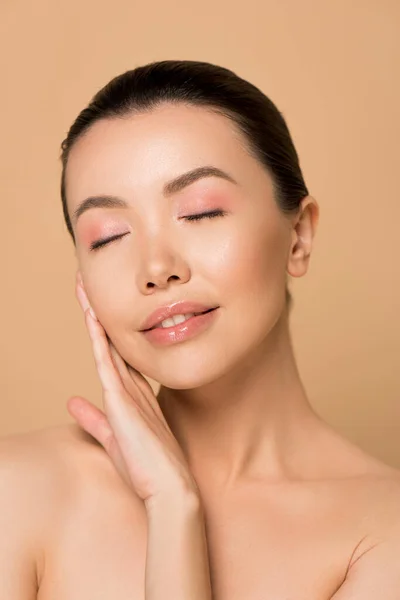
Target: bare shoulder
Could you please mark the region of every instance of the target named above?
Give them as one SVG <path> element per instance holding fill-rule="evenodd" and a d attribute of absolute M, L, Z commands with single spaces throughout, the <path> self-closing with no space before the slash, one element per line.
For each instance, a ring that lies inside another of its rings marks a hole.
<path fill-rule="evenodd" d="M 369 468 L 360 478 L 360 488 L 365 499 L 365 506 L 370 508 L 370 518 L 371 524 L 376 526 L 382 533 L 386 533 L 392 535 L 396 532 L 400 544 L 400 471 L 383 463 L 376 459 L 368 457 L 367 462 Z"/>
<path fill-rule="evenodd" d="M 381 534 L 392 539 L 396 539 L 396 544 L 400 545 L 400 471 L 383 463 L 378 460 L 372 459 L 371 470 L 365 474 L 365 486 L 371 510 L 371 522 L 375 523 Z"/>
<path fill-rule="evenodd" d="M 0 437 L 0 537 L 4 543 L 0 543 L 0 571 L 5 575 L 0 575 L 0 588 L 13 590 L 24 586 L 24 599 L 34 597 L 34 592 L 38 587 L 44 567 L 46 552 L 51 545 L 52 530 L 69 508 L 82 489 L 90 488 L 91 482 L 96 486 L 112 481 L 114 488 L 124 484 L 118 481 L 106 454 L 100 444 L 75 424 L 65 424 L 37 430 Z M 15 597 L 19 598 L 16 591 Z"/>
<path fill-rule="evenodd" d="M 65 470 L 72 467 L 77 456 L 80 460 L 98 457 L 99 461 L 104 453 L 100 444 L 77 425 L 69 423 L 5 436 L 0 438 L 0 468 L 11 476 L 17 478 L 23 474 L 27 484 L 31 482 L 36 482 L 39 476 L 44 486 L 50 477 L 52 484 L 56 483 L 53 478 L 63 479 L 66 475 Z"/>
<path fill-rule="evenodd" d="M 338 492 L 341 505 L 351 517 L 353 521 L 357 521 L 365 532 L 369 531 L 371 535 L 371 541 L 375 539 L 392 538 L 396 535 L 400 543 L 400 470 L 389 465 L 367 452 L 335 430 L 328 428 L 329 432 L 325 439 L 329 441 L 323 445 L 325 458 L 331 466 L 332 485 Z"/>
<path fill-rule="evenodd" d="M 76 424 L 72 423 L 63 424 L 32 431 L 14 434 L 0 438 L 0 470 L 3 482 L 5 475 L 9 484 L 9 488 L 24 486 L 25 491 L 34 494 L 50 493 L 53 503 L 57 500 L 62 501 L 74 485 L 78 487 L 83 477 L 87 482 L 89 477 L 98 478 L 100 473 L 105 477 L 112 477 L 119 481 L 115 470 L 101 444 Z"/>
<path fill-rule="evenodd" d="M 74 475 L 85 468 L 85 464 L 91 460 L 101 461 L 105 453 L 94 439 L 76 425 L 72 424 L 64 424 L 47 428 L 4 436 L 0 438 L 0 477 L 1 495 L 3 502 L 7 500 L 13 504 L 14 509 L 23 508 L 27 518 L 32 515 L 38 520 L 41 511 L 48 519 L 51 508 L 57 500 L 61 500 L 70 482 L 70 474 Z"/>
<path fill-rule="evenodd" d="M 336 510 L 341 513 L 347 530 L 355 533 L 353 547 L 344 581 L 332 599 L 347 600 L 357 597 L 367 600 L 381 598 L 398 600 L 400 585 L 400 471 L 393 467 L 374 457 L 349 441 L 337 442 L 337 449 L 340 456 L 340 468 L 344 477 L 338 476 L 334 486 L 338 494 L 339 501 Z M 347 469 L 343 467 L 347 460 Z"/>

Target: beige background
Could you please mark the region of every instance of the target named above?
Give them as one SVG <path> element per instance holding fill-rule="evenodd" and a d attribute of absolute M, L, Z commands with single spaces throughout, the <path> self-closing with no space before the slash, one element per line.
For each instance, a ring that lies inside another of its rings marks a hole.
<path fill-rule="evenodd" d="M 299 367 L 311 401 L 322 416 L 353 441 L 390 464 L 400 467 L 400 301 L 399 234 L 400 230 L 399 169 L 399 88 L 400 4 L 394 0 L 285 0 L 252 0 L 234 5 L 230 0 L 150 2 L 114 1 L 0 0 L 1 111 L 0 185 L 1 189 L 1 343 L 0 436 L 72 421 L 64 406 L 71 395 L 80 394 L 101 406 L 101 389 L 81 311 L 74 295 L 75 259 L 73 246 L 63 223 L 59 190 L 59 146 L 76 114 L 111 77 L 152 60 L 173 59 L 205 60 L 226 66 L 257 85 L 276 103 L 286 118 L 299 153 L 307 185 L 321 206 L 320 222 L 308 276 L 291 281 L 295 304 L 291 319 L 293 338 Z"/>

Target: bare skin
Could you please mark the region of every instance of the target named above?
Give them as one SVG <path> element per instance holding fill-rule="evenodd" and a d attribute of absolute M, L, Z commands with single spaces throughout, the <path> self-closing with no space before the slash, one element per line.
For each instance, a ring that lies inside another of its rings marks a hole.
<path fill-rule="evenodd" d="M 369 570 L 381 572 L 381 586 L 385 584 L 385 566 L 377 554 L 374 568 L 374 550 L 384 548 L 399 520 L 400 482 L 398 472 L 372 459 L 328 429 L 324 433 L 321 427 L 317 448 L 327 451 L 325 466 L 320 460 L 321 473 L 308 480 L 251 481 L 218 496 L 210 490 L 204 496 L 214 600 L 229 600 L 271 598 L 294 600 L 330 600 L 341 585 L 347 573 L 371 557 Z M 143 505 L 118 475 L 101 446 L 76 425 L 72 424 L 6 438 L 0 441 L 2 494 L 1 529 L 6 549 L 0 541 L 2 572 L 10 591 L 6 598 L 18 600 L 74 600 L 79 598 L 110 600 L 144 600 L 144 578 L 147 524 Z"/>
<path fill-rule="evenodd" d="M 396 600 L 400 584 L 398 559 L 400 547 L 400 473 L 361 451 L 322 422 L 311 407 L 296 367 L 284 304 L 286 274 L 297 277 L 306 275 L 318 219 L 318 205 L 311 196 L 304 199 L 297 217 L 285 218 L 275 205 L 270 176 L 248 152 L 228 121 L 201 108 L 169 106 L 122 121 L 98 122 L 71 152 L 66 185 L 70 215 L 88 195 L 113 194 L 126 199 L 129 208 L 96 208 L 86 211 L 74 225 L 78 265 L 89 301 L 114 346 L 127 363 L 162 384 L 157 402 L 181 447 L 200 490 L 206 524 L 214 600 L 264 599 L 289 600 Z M 0 442 L 1 519 L 2 540 L 0 555 L 9 600 L 143 599 L 147 525 L 143 504 L 121 478 L 100 445 L 75 424 L 7 438 Z M 220 306 L 220 316 L 210 329 L 189 341 L 162 348 L 150 344 L 138 330 L 144 318 L 156 308 L 184 298 Z M 161 185 L 182 173 L 202 165 L 214 165 L 232 174 L 238 185 L 213 177 L 200 180 L 168 199 L 162 197 Z M 181 217 L 223 207 L 227 214 L 213 221 L 186 223 Z M 94 253 L 88 249 L 93 241 L 115 233 L 127 234 Z"/>

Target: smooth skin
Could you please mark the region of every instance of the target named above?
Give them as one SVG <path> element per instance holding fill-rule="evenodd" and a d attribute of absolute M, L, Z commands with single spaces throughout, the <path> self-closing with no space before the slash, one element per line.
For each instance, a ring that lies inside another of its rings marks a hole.
<path fill-rule="evenodd" d="M 79 397 L 70 399 L 68 409 L 82 428 L 95 438 L 104 448 L 120 475 L 145 505 L 148 525 L 145 582 L 145 600 L 163 600 L 168 597 L 177 600 L 211 600 L 212 596 L 207 541 L 199 491 L 183 453 L 165 419 L 150 385 L 142 375 L 124 361 L 107 337 L 87 299 L 82 282 L 78 281 L 77 294 L 84 312 L 93 348 L 96 365 L 102 385 L 105 411 L 101 411 L 85 399 Z"/>
<path fill-rule="evenodd" d="M 283 216 L 274 201 L 271 177 L 248 152 L 244 141 L 229 120 L 204 108 L 167 104 L 146 114 L 96 123 L 71 151 L 67 172 L 67 195 L 70 216 L 89 195 L 112 194 L 126 200 L 128 208 L 91 208 L 74 221 L 77 263 L 77 295 L 83 309 L 89 303 L 97 317 L 97 333 L 110 347 L 96 363 L 103 390 L 104 412 L 85 399 L 69 399 L 68 408 L 76 423 L 3 438 L 0 443 L 0 588 L 8 600 L 144 599 L 149 531 L 164 542 L 159 549 L 179 573 L 178 546 L 172 532 L 183 532 L 178 520 L 160 518 L 151 530 L 145 496 L 181 481 L 195 481 L 205 527 L 213 600 L 331 600 L 397 600 L 400 596 L 400 473 L 368 455 L 326 425 L 312 409 L 297 370 L 285 308 L 286 276 L 301 277 L 307 273 L 319 216 L 318 203 L 311 196 L 305 197 L 296 217 Z M 133 369 L 144 389 L 132 401 L 147 398 L 146 410 L 155 410 L 168 433 L 161 444 L 153 446 L 163 468 L 151 470 L 153 487 L 142 486 L 148 450 L 140 452 L 130 435 L 138 424 L 116 379 L 113 410 L 104 400 L 104 370 L 111 367 L 110 357 L 123 383 L 124 365 Z M 219 306 L 219 316 L 208 330 L 193 339 L 167 347 L 155 347 L 139 331 L 142 321 L 156 308 L 185 298 Z M 164 184 L 189 169 L 212 164 L 232 175 L 237 184 L 215 177 L 206 177 L 165 198 L 161 192 Z M 126 446 L 113 452 L 102 437 L 108 426 Z M 221 208 L 225 215 L 192 223 L 183 217 Z M 91 252 L 91 243 L 117 233 L 122 237 Z M 155 399 L 140 373 L 162 384 Z M 189 546 L 198 534 L 177 536 Z M 90 336 L 95 357 L 95 336 Z"/>

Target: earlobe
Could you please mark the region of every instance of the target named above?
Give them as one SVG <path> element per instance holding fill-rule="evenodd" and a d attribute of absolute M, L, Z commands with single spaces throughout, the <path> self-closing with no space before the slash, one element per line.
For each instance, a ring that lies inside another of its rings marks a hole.
<path fill-rule="evenodd" d="M 295 236 L 295 240 L 292 244 L 289 259 L 288 257 L 287 272 L 293 277 L 302 277 L 307 271 L 311 252 L 309 240 L 298 233 Z"/>

